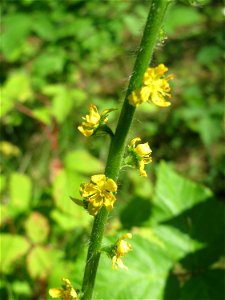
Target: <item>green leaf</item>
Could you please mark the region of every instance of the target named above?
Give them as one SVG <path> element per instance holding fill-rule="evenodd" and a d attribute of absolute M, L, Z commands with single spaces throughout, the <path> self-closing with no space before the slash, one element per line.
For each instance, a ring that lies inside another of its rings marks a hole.
<path fill-rule="evenodd" d="M 27 265 L 28 271 L 30 275 L 33 279 L 46 279 L 61 255 L 61 252 L 54 250 L 48 249 L 44 247 L 40 246 L 35 246 L 30 252 L 27 257 Z"/>
<path fill-rule="evenodd" d="M 3 87 L 1 89 L 1 104 L 0 117 L 2 117 L 11 110 L 13 109 L 14 105 L 17 101 L 23 102 L 27 101 L 31 99 L 33 95 L 30 80 L 27 74 L 22 72 L 15 72 L 10 75 L 7 80 Z"/>
<path fill-rule="evenodd" d="M 172 262 L 161 248 L 138 236 L 134 235 L 133 239 L 129 241 L 132 245 L 133 251 L 129 253 L 122 259 L 124 263 L 128 268 L 128 272 L 120 269 L 116 270 L 112 270 L 112 263 L 110 259 L 102 255 L 96 281 L 95 295 L 96 299 L 161 299 L 168 271 L 172 265 Z M 109 277 L 110 279 L 110 285 L 109 282 Z"/>
<path fill-rule="evenodd" d="M 77 206 L 70 198 L 71 195 L 74 198 L 80 198 L 79 191 L 80 184 L 86 180 L 76 173 L 62 170 L 56 177 L 53 186 L 53 193 L 56 206 L 62 211 L 62 214 L 54 212 L 53 216 L 57 219 L 58 222 L 62 224 L 62 228 L 64 226 L 68 227 L 71 222 L 69 219 L 72 218 L 75 220 L 71 223 L 77 226 L 88 226 L 90 219 L 90 217 L 84 208 Z M 68 218 L 68 220 L 68 222 L 64 223 L 63 218 Z"/>
<path fill-rule="evenodd" d="M 2 174 L 0 174 L 0 192 L 1 194 L 4 190 L 6 186 L 6 176 Z"/>
<path fill-rule="evenodd" d="M 20 56 L 22 53 L 24 44 L 29 33 L 31 28 L 31 20 L 32 20 L 29 15 L 25 14 L 18 13 L 16 14 L 10 14 L 6 17 L 5 17 L 3 21 L 4 27 L 4 32 L 2 33 L 1 42 L 1 49 L 4 55 L 8 61 L 13 62 L 20 58 Z"/>
<path fill-rule="evenodd" d="M 175 276 L 171 274 L 167 281 L 167 284 L 165 290 L 163 299 L 192 300 L 223 300 L 224 290 L 224 277 L 225 275 L 224 270 L 215 269 L 207 270 L 202 270 L 192 276 L 189 272 L 187 279 L 183 285 L 179 284 L 179 280 Z"/>
<path fill-rule="evenodd" d="M 51 74 L 60 73 L 62 72 L 65 62 L 65 54 L 63 50 L 59 48 L 58 47 L 57 51 L 45 51 L 47 52 L 41 54 L 37 57 L 33 63 L 33 72 L 37 74 L 37 75 L 41 77 L 45 77 Z"/>
<path fill-rule="evenodd" d="M 90 220 L 87 213 L 86 212 L 86 216 L 82 216 L 83 213 L 81 213 L 81 209 L 82 211 L 81 207 L 79 212 L 77 208 L 77 212 L 76 217 L 66 213 L 60 211 L 56 209 L 51 212 L 51 218 L 64 230 L 72 230 L 77 227 L 80 226 L 86 226 L 89 224 Z"/>
<path fill-rule="evenodd" d="M 182 6 L 180 5 L 176 5 L 171 8 L 166 18 L 165 25 L 165 30 L 168 35 L 174 35 L 174 34 L 178 35 L 179 31 L 181 33 L 180 36 L 182 38 L 199 32 L 201 27 L 200 26 L 204 21 L 204 15 L 199 13 L 196 9 L 189 7 Z M 185 28 L 185 31 L 180 29 Z"/>
<path fill-rule="evenodd" d="M 172 226 L 178 229 L 183 234 L 189 235 L 191 239 L 198 241 L 204 245 L 204 247 L 195 252 L 191 253 L 182 259 L 181 263 L 185 268 L 194 273 L 198 270 L 207 268 L 213 264 L 217 262 L 224 252 L 224 245 L 220 242 L 223 240 L 224 236 L 223 232 L 220 228 L 224 228 L 225 213 L 224 208 L 224 204 L 219 202 L 214 199 L 209 199 L 208 201 L 200 203 L 194 207 L 184 212 L 178 216 L 166 222 L 166 225 Z"/>
<path fill-rule="evenodd" d="M 15 281 L 10 285 L 12 285 L 12 289 L 15 294 L 18 295 L 22 295 L 27 297 L 31 297 L 32 293 L 32 290 L 27 281 Z"/>
<path fill-rule="evenodd" d="M 212 192 L 205 187 L 186 179 L 179 175 L 170 167 L 165 163 L 161 162 L 159 167 L 158 172 L 155 196 L 153 200 L 153 204 L 151 220 L 151 224 L 164 221 L 174 217 L 179 214 L 188 209 L 200 203 L 205 201 L 212 196 Z"/>
<path fill-rule="evenodd" d="M 149 200 L 141 197 L 133 197 L 123 209 L 120 215 L 120 219 L 123 226 L 123 228 L 129 229 L 133 227 L 134 226 L 142 226 L 140 225 L 144 223 L 144 221 L 148 220 L 151 212 L 151 204 Z"/>
<path fill-rule="evenodd" d="M 56 118 L 59 123 L 62 123 L 66 118 L 71 111 L 75 102 L 72 91 L 69 90 L 69 89 L 62 85 L 49 85 L 44 88 L 43 93 L 49 96 L 53 97 L 51 106 L 51 110 L 52 115 Z"/>
<path fill-rule="evenodd" d="M 103 171 L 103 167 L 102 163 L 88 152 L 88 151 L 80 149 L 81 150 L 77 150 L 69 152 L 68 152 L 64 160 L 66 168 L 76 171 L 80 173 L 90 175 L 88 174 L 93 174 L 102 173 Z"/>
<path fill-rule="evenodd" d="M 30 246 L 29 242 L 23 237 L 18 235 L 4 234 L 3 232 L 0 236 L 0 245 L 1 253 L 5 256 L 0 265 L 0 271 L 4 273 L 10 273 L 13 269 L 15 266 L 16 261 L 17 261 L 24 255 L 25 255 L 28 250 Z"/>
<path fill-rule="evenodd" d="M 11 209 L 16 213 L 24 212 L 25 211 L 29 209 L 29 205 L 31 197 L 32 189 L 32 185 L 31 181 L 29 177 L 21 173 L 17 173 L 15 172 L 11 174 L 9 185 L 10 199 L 10 204 L 9 202 L 10 209 Z"/>
<path fill-rule="evenodd" d="M 51 112 L 49 108 L 45 107 L 40 107 L 42 108 L 37 108 L 32 110 L 32 112 L 34 116 L 35 117 L 40 121 L 45 124 L 48 125 L 50 125 L 51 121 Z"/>
<path fill-rule="evenodd" d="M 10 210 L 8 206 L 9 205 L 1 204 L 0 202 L 0 217 L 1 215 L 0 222 L 0 226 L 4 225 L 7 221 L 7 220 L 11 218 Z"/>
<path fill-rule="evenodd" d="M 33 243 L 40 243 L 44 242 L 47 238 L 50 230 L 48 219 L 46 218 L 38 212 L 33 211 L 30 215 L 25 222 L 25 227 L 27 236 L 30 238 Z"/>
<path fill-rule="evenodd" d="M 73 278 L 75 267 L 75 263 L 71 261 L 62 260 L 61 258 L 54 266 L 54 270 L 49 274 L 48 282 L 49 286 L 49 288 L 56 287 L 60 287 L 62 284 L 62 278 L 68 278 L 72 283 L 74 282 Z M 74 285 L 73 285 L 76 290 L 79 287 Z"/>
<path fill-rule="evenodd" d="M 55 30 L 54 24 L 51 22 L 49 16 L 44 12 L 38 12 L 33 16 L 32 29 L 38 36 L 44 40 L 51 41 L 55 40 L 57 34 L 57 30 Z"/>

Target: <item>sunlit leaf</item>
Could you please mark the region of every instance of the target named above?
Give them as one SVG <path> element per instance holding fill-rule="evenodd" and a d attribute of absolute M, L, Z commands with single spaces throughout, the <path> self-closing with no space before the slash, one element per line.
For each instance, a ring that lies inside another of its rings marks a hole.
<path fill-rule="evenodd" d="M 57 250 L 52 250 L 45 247 L 39 246 L 35 246 L 37 247 L 32 248 L 27 257 L 27 268 L 30 275 L 33 279 L 43 279 L 47 278 L 52 269 L 57 261 L 61 255 L 61 252 L 55 251 Z"/>
<path fill-rule="evenodd" d="M 23 237 L 18 235 L 14 235 L 3 233 L 0 236 L 0 245 L 1 251 L 2 259 L 0 266 L 0 268 L 1 272 L 6 273 L 10 273 L 13 269 L 14 268 L 16 263 L 20 258 L 26 254 L 30 246 L 29 242 Z"/>
<path fill-rule="evenodd" d="M 191 181 L 179 175 L 169 167 L 166 163 L 162 162 L 161 163 L 158 170 L 158 177 L 152 211 L 151 223 L 160 222 L 167 220 L 198 204 L 198 203 L 206 201 L 210 197 L 212 196 L 212 192 L 205 187 Z"/>
<path fill-rule="evenodd" d="M 64 162 L 65 160 L 65 165 L 68 169 L 72 170 L 85 174 L 102 173 L 103 167 L 102 163 L 96 158 L 90 154 L 90 153 L 83 149 L 79 149 L 81 150 L 70 151 L 66 156 Z"/>
<path fill-rule="evenodd" d="M 31 240 L 34 243 L 41 243 L 45 241 L 47 239 L 49 232 L 50 229 L 48 219 L 38 212 L 33 211 L 29 216 L 25 222 L 25 227 L 27 235 Z"/>
<path fill-rule="evenodd" d="M 31 197 L 32 189 L 32 183 L 29 177 L 24 174 L 15 172 L 11 174 L 9 185 L 10 197 L 10 202 L 9 204 L 11 209 L 15 212 L 19 213 L 23 211 L 25 211 L 30 208 L 29 207 Z"/>

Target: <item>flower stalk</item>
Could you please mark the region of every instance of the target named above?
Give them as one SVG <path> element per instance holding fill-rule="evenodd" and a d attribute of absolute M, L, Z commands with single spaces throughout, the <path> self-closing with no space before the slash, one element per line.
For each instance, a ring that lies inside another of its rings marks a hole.
<path fill-rule="evenodd" d="M 130 79 L 127 91 L 119 119 L 115 134 L 112 138 L 105 170 L 105 175 L 116 182 L 118 177 L 124 153 L 127 138 L 136 107 L 129 105 L 128 98 L 132 91 L 134 91 L 140 88 L 143 82 L 144 74 L 150 63 L 161 27 L 168 5 L 172 1 L 166 0 L 152 0 L 151 3 L 149 13 L 135 63 L 132 75 Z M 108 211 L 103 205 L 97 215 L 95 216 L 91 234 L 85 269 L 82 287 L 82 300 L 91 300 L 93 294 L 94 284 L 100 257 L 101 244 L 108 215 Z"/>

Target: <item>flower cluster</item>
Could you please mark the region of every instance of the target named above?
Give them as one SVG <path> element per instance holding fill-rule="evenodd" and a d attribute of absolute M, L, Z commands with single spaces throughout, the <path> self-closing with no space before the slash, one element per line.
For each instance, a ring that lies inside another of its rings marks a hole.
<path fill-rule="evenodd" d="M 148 164 L 152 162 L 152 158 L 151 155 L 152 151 L 150 148 L 148 143 L 140 144 L 141 140 L 138 136 L 137 138 L 132 139 L 128 147 L 129 154 L 131 155 L 132 159 L 132 160 L 137 168 L 139 168 L 140 176 L 147 176 L 147 174 L 145 170 L 144 169 L 146 164 Z"/>
<path fill-rule="evenodd" d="M 132 235 L 133 234 L 129 233 L 123 235 L 118 239 L 114 249 L 114 255 L 112 258 L 112 267 L 115 271 L 119 267 L 123 269 L 128 270 L 128 269 L 123 263 L 121 257 L 122 257 L 126 254 L 132 250 L 132 246 L 126 241 L 123 240 L 126 238 L 132 239 Z"/>
<path fill-rule="evenodd" d="M 113 193 L 117 192 L 117 185 L 112 179 L 108 178 L 103 174 L 98 174 L 100 175 L 95 175 L 91 177 L 91 181 L 87 183 L 82 184 L 80 188 L 80 193 L 81 195 L 84 199 L 84 208 L 86 205 L 86 209 L 87 207 L 89 213 L 94 216 L 98 213 L 102 206 L 105 206 L 108 211 L 111 211 L 116 200 L 116 199 Z"/>
<path fill-rule="evenodd" d="M 88 137 L 92 135 L 101 127 L 108 121 L 108 114 L 115 109 L 105 109 L 101 115 L 98 112 L 97 107 L 93 104 L 91 104 L 89 110 L 89 114 L 81 118 L 84 120 L 80 126 L 78 126 L 78 130 L 86 137 Z"/>
<path fill-rule="evenodd" d="M 77 293 L 73 287 L 72 288 L 71 282 L 67 279 L 64 278 L 62 279 L 64 283 L 63 288 L 53 288 L 49 290 L 49 295 L 53 298 L 61 298 L 63 300 L 76 300 L 78 297 Z"/>
<path fill-rule="evenodd" d="M 137 90 L 132 92 L 128 97 L 129 104 L 136 107 L 137 106 L 141 104 L 150 100 L 156 105 L 162 107 L 166 107 L 171 105 L 171 103 L 170 102 L 165 100 L 166 97 L 171 98 L 169 80 L 173 79 L 173 75 L 172 74 L 167 76 L 163 75 L 168 71 L 168 68 L 163 64 L 161 64 L 154 68 L 148 68 L 145 73 L 144 75 L 143 86 Z"/>

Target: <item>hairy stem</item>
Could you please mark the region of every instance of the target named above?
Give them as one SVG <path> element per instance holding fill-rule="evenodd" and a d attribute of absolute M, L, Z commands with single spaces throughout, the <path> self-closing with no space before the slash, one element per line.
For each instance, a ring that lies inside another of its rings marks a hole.
<path fill-rule="evenodd" d="M 135 111 L 135 107 L 130 105 L 127 98 L 132 91 L 138 89 L 142 84 L 144 74 L 150 62 L 161 26 L 167 8 L 170 1 L 166 0 L 152 0 L 149 13 L 143 35 L 138 52 L 132 75 L 129 84 L 121 112 L 115 134 L 112 138 L 107 162 L 105 172 L 106 176 L 116 181 L 118 177 L 122 160 L 123 158 L 126 141 Z M 107 221 L 108 213 L 105 207 L 102 208 L 95 218 L 93 224 L 84 275 L 82 289 L 82 300 L 91 300 L 93 294 L 94 284 L 100 257 L 101 244 L 104 232 L 105 225 Z"/>

